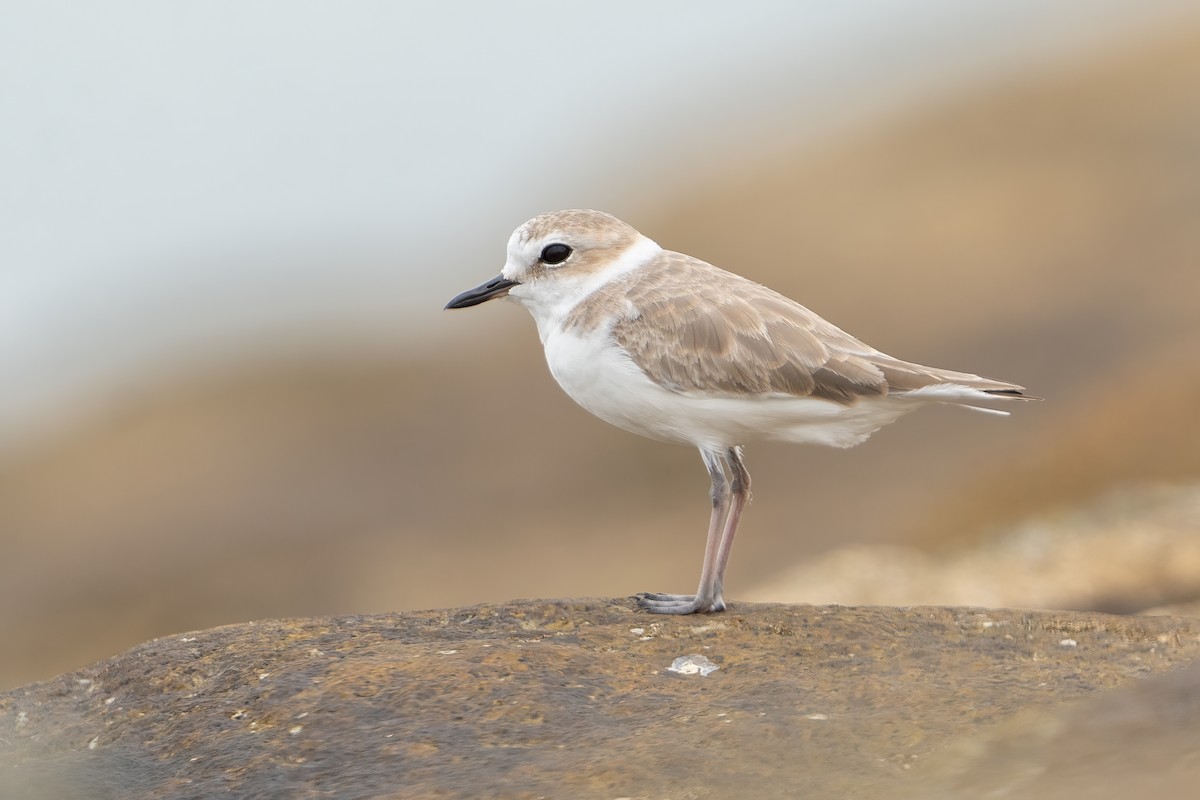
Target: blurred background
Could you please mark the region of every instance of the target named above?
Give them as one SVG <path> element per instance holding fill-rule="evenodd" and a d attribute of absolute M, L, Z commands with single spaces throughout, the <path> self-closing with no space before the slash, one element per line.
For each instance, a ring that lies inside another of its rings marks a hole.
<path fill-rule="evenodd" d="M 763 444 L 747 452 L 756 490 L 726 582 L 731 598 L 796 602 L 965 603 L 1136 611 L 1200 598 L 1200 81 L 1200 12 L 1184 0 L 893 0 L 719 3 L 159 3 L 42 3 L 6 8 L 0 39 L 0 690 L 51 676 L 157 636 L 257 618 L 425 608 L 538 596 L 615 596 L 694 587 L 703 548 L 709 483 L 697 454 L 614 430 L 571 404 L 546 372 L 532 320 L 508 303 L 443 313 L 448 297 L 498 272 L 509 232 L 534 213 L 561 207 L 601 207 L 664 244 L 765 282 L 894 356 L 1019 382 L 1047 399 L 1003 419 L 940 408 L 913 415 L 850 452 Z"/>

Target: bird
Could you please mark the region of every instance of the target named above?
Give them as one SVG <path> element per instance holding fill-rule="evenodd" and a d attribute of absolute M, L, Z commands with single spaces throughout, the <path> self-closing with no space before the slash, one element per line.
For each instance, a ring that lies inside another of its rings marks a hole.
<path fill-rule="evenodd" d="M 602 420 L 650 439 L 697 448 L 710 478 L 712 508 L 698 588 L 694 594 L 647 592 L 635 595 L 636 604 L 646 612 L 677 615 L 725 611 L 724 578 L 740 519 L 750 497 L 751 479 L 744 462 L 744 447 L 753 441 L 778 440 L 845 448 L 859 444 L 883 426 L 928 403 L 954 404 L 998 414 L 1009 412 L 975 404 L 981 401 L 1032 399 L 1018 384 L 902 361 L 863 343 L 797 302 L 758 283 L 688 255 L 666 249 L 615 216 L 588 208 L 545 212 L 517 227 L 507 243 L 507 259 L 499 275 L 450 299 L 445 309 L 463 309 L 503 297 L 524 307 L 533 316 L 552 376 L 571 399 Z"/>

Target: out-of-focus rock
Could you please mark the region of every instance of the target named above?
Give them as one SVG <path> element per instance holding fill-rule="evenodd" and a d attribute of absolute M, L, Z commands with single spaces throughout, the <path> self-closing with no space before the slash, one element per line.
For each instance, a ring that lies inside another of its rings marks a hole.
<path fill-rule="evenodd" d="M 1126 800 L 1132 797 L 1181 798 L 1194 797 L 1200 784 L 1200 662 L 1055 710 L 1031 709 L 981 735 L 960 742 L 935 759 L 922 786 L 907 796 L 915 800 L 945 800 L 1011 797 L 1026 800 Z"/>
<path fill-rule="evenodd" d="M 1033 608 L 1061 608 L 1129 613 L 1167 604 L 1167 613 L 1194 615 L 1188 608 L 1200 595 L 1200 485 L 1140 487 L 1112 493 L 1092 504 L 1041 516 L 1017 527 L 1010 533 L 966 546 L 930 552 L 908 547 L 863 545 L 836 550 L 792 569 L 747 593 L 747 598 L 754 601 L 862 604 L 944 604 Z"/>
<path fill-rule="evenodd" d="M 772 798 L 888 796 L 946 776 L 922 766 L 951 745 L 1030 708 L 1046 709 L 1159 673 L 1200 655 L 1200 628 L 1190 619 L 947 608 L 858 608 L 735 604 L 722 615 L 668 618 L 638 614 L 627 601 L 527 602 L 455 610 L 246 624 L 160 639 L 74 673 L 0 695 L 0 796 L 7 798 L 190 798 L 222 795 L 249 797 L 734 797 Z M 705 675 L 669 671 L 679 657 L 719 667 Z"/>

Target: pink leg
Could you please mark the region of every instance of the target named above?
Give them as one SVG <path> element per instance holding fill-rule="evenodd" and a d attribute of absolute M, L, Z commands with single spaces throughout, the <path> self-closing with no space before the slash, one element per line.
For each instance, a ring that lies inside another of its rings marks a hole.
<path fill-rule="evenodd" d="M 730 483 L 725 471 L 726 455 L 700 451 L 712 480 L 712 510 L 699 586 L 696 595 L 686 595 L 659 593 L 644 593 L 637 596 L 638 606 L 651 613 L 674 614 L 685 614 L 723 610 L 725 606 L 721 594 L 721 585 L 730 542 L 733 536 L 728 519 L 735 508 L 739 515 L 745 499 L 740 501 L 737 494 L 730 495 Z M 746 472 L 738 461 L 738 467 L 733 469 L 735 480 Z M 736 528 L 736 516 L 732 524 Z"/>
<path fill-rule="evenodd" d="M 743 463 L 741 447 L 733 447 L 727 453 L 727 458 L 732 474 L 731 486 L 732 500 L 719 544 L 715 580 L 715 595 L 723 609 L 723 600 L 722 596 L 724 575 L 728 563 L 741 514 L 750 499 L 751 478 Z"/>

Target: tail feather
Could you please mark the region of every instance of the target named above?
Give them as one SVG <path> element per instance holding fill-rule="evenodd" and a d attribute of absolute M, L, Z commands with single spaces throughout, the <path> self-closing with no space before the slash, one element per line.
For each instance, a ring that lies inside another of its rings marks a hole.
<path fill-rule="evenodd" d="M 987 394 L 1007 398 L 1027 400 L 1042 400 L 1043 398 L 1027 394 L 1024 388 L 1014 385 L 1010 388 L 998 389 L 983 389 L 982 391 Z"/>
<path fill-rule="evenodd" d="M 887 356 L 880 355 L 873 360 L 876 367 L 882 371 L 889 387 L 889 393 L 901 396 L 927 397 L 950 403 L 982 399 L 1039 399 L 1026 394 L 1023 386 L 1009 382 L 982 377 L 974 374 L 936 368 L 903 361 Z"/>
<path fill-rule="evenodd" d="M 1010 411 L 982 406 L 978 406 L 965 403 L 955 403 L 956 406 L 973 411 L 994 415 L 1007 416 L 1011 415 Z"/>
<path fill-rule="evenodd" d="M 1022 387 L 1010 384 L 1003 388 L 981 387 L 965 380 L 955 382 L 933 383 L 907 391 L 897 392 L 896 396 L 931 402 L 955 405 L 986 413 L 1009 415 L 1008 411 L 975 404 L 980 401 L 1040 400 L 1040 398 L 1027 395 Z M 980 378 L 979 381 L 991 384 L 1000 382 Z"/>

